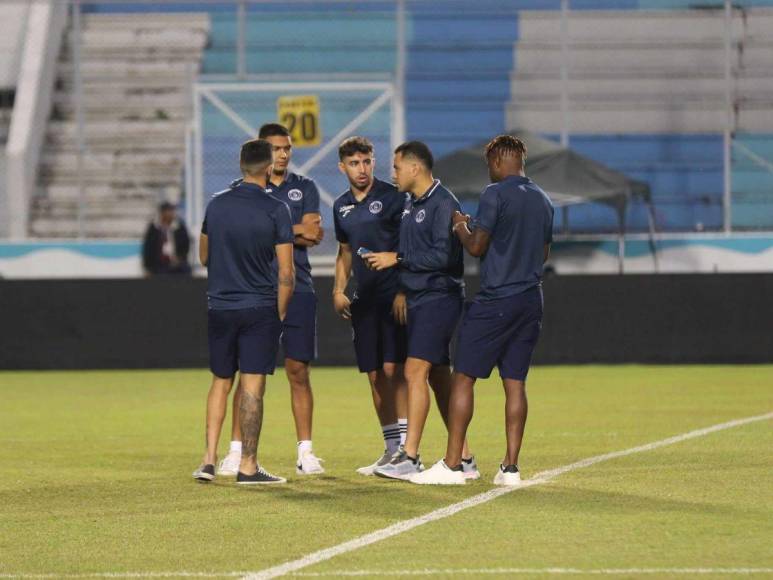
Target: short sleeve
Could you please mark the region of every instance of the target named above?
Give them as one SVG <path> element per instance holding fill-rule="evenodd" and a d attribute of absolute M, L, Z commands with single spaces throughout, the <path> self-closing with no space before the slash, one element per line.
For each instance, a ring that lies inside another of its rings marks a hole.
<path fill-rule="evenodd" d="M 303 214 L 316 213 L 320 213 L 320 197 L 318 189 L 314 181 L 308 179 L 303 198 Z"/>
<path fill-rule="evenodd" d="M 342 226 L 340 216 L 340 207 L 338 204 L 334 204 L 333 217 L 336 240 L 340 243 L 348 243 L 348 237 Z"/>
<path fill-rule="evenodd" d="M 285 203 L 281 202 L 274 212 L 275 236 L 274 245 L 289 243 L 293 243 L 294 239 L 292 224 L 292 220 L 289 208 Z"/>
<path fill-rule="evenodd" d="M 498 197 L 495 189 L 488 187 L 481 194 L 477 213 L 474 222 L 474 226 L 482 229 L 490 234 L 493 232 L 496 225 L 498 214 Z"/>
<path fill-rule="evenodd" d="M 554 208 L 550 205 L 548 206 L 549 212 L 549 217 L 546 221 L 545 236 L 545 244 L 551 244 L 553 240 L 553 232 L 554 212 Z"/>

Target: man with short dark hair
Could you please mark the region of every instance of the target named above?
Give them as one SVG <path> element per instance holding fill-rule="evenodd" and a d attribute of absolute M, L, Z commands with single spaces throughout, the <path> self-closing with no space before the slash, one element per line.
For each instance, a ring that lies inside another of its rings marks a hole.
<path fill-rule="evenodd" d="M 143 268 L 147 275 L 170 274 L 190 274 L 191 270 L 188 261 L 188 254 L 190 247 L 190 240 L 185 223 L 177 215 L 175 205 L 170 202 L 162 202 L 158 209 L 158 217 L 149 224 L 144 237 L 142 250 Z"/>
<path fill-rule="evenodd" d="M 344 318 L 351 320 L 354 346 L 359 370 L 368 376 L 375 408 L 381 426 L 385 451 L 373 464 L 356 469 L 359 474 L 370 476 L 376 468 L 386 464 L 404 441 L 407 424 L 406 411 L 407 395 L 402 366 L 406 358 L 405 311 L 405 295 L 399 292 L 399 274 L 394 268 L 375 272 L 368 269 L 364 256 L 371 252 L 397 252 L 400 222 L 406 197 L 393 186 L 374 177 L 375 160 L 372 142 L 362 137 L 350 137 L 339 145 L 339 169 L 348 179 L 350 186 L 334 203 L 334 227 L 339 246 L 336 261 L 333 299 L 335 311 Z M 353 272 L 357 285 L 352 302 L 346 294 L 346 288 Z"/>
<path fill-rule="evenodd" d="M 405 203 L 400 231 L 399 252 L 366 253 L 365 258 L 372 269 L 379 271 L 394 267 L 399 267 L 401 285 L 407 296 L 407 319 L 408 341 L 405 374 L 408 385 L 408 427 L 405 445 L 393 457 L 389 464 L 376 468 L 374 473 L 382 477 L 406 480 L 423 470 L 418 451 L 430 404 L 428 380 L 434 392 L 437 405 L 443 419 L 447 420 L 450 383 L 449 345 L 461 312 L 464 293 L 462 245 L 451 232 L 452 215 L 461 208 L 458 201 L 432 174 L 433 155 L 423 142 L 411 141 L 396 147 L 394 158 L 394 180 L 399 190 L 412 193 Z M 474 460 L 465 448 L 467 478 L 478 478 L 479 474 Z"/>
<path fill-rule="evenodd" d="M 548 259 L 552 235 L 554 209 L 547 195 L 525 175 L 526 148 L 522 141 L 510 135 L 499 135 L 486 146 L 485 154 L 492 183 L 482 193 L 476 218 L 455 212 L 453 230 L 470 255 L 481 258 L 481 289 L 466 311 L 460 326 L 450 401 L 448 446 L 445 458 L 426 471 L 412 478 L 411 482 L 423 484 L 465 484 L 460 472 L 463 444 L 473 411 L 473 388 L 477 378 L 488 378 L 494 366 L 498 366 L 506 395 L 505 416 L 507 447 L 505 455 L 494 479 L 496 485 L 513 486 L 521 483 L 518 460 L 528 410 L 525 383 L 533 351 L 540 333 L 543 313 L 542 283 L 543 263 Z"/>
<path fill-rule="evenodd" d="M 266 190 L 271 196 L 290 207 L 293 223 L 294 246 L 293 250 L 296 276 L 295 291 L 288 308 L 287 316 L 283 323 L 281 340 L 287 377 L 291 387 L 291 402 L 297 437 L 297 452 L 296 473 L 300 475 L 319 474 L 324 472 L 319 459 L 313 452 L 312 443 L 313 395 L 310 382 L 310 364 L 316 357 L 317 348 L 316 317 L 317 299 L 314 291 L 307 249 L 321 242 L 324 234 L 321 224 L 319 191 L 313 180 L 289 171 L 289 167 L 292 156 L 292 141 L 288 129 L 279 123 L 266 123 L 259 129 L 259 138 L 265 140 L 271 145 L 273 156 L 273 168 Z M 241 435 L 238 424 L 235 420 L 232 426 L 232 439 L 230 451 L 219 467 L 218 474 L 233 475 L 241 453 Z M 242 388 L 237 388 L 234 398 L 234 409 L 238 408 Z"/>
<path fill-rule="evenodd" d="M 267 195 L 266 188 L 272 167 L 272 146 L 264 140 L 251 140 L 242 145 L 239 161 L 244 180 L 229 189 L 214 196 L 207 208 L 200 236 L 200 261 L 208 270 L 208 325 L 210 366 L 213 376 L 207 404 L 206 435 L 206 450 L 202 464 L 193 474 L 194 478 L 204 482 L 214 480 L 218 440 L 225 415 L 228 395 L 238 369 L 242 394 L 238 413 L 243 442 L 237 484 L 261 484 L 284 483 L 285 479 L 268 473 L 257 462 L 257 448 L 263 420 L 263 398 L 266 376 L 273 373 L 281 328 L 295 284 L 295 276 L 292 253 L 293 232 L 288 206 Z"/>

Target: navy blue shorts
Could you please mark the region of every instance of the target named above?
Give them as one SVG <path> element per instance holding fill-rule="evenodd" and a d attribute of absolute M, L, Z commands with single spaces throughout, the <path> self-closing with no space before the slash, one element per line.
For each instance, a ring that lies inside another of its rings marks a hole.
<path fill-rule="evenodd" d="M 407 356 L 424 360 L 436 365 L 450 365 L 449 347 L 462 310 L 463 298 L 459 295 L 449 295 L 408 309 L 408 341 Z"/>
<path fill-rule="evenodd" d="M 382 368 L 385 363 L 404 363 L 406 356 L 406 348 L 407 338 L 406 327 L 399 324 L 394 318 L 392 312 L 392 302 L 363 303 L 360 299 L 351 303 L 351 318 L 353 333 L 353 341 L 358 365 L 360 372 L 371 372 Z"/>
<path fill-rule="evenodd" d="M 536 287 L 523 293 L 489 302 L 471 302 L 466 305 L 459 332 L 454 370 L 476 378 L 488 378 L 494 366 L 498 366 L 502 379 L 526 380 L 533 352 L 540 334 L 543 312 L 542 288 Z"/>
<path fill-rule="evenodd" d="M 237 370 L 244 373 L 270 375 L 274 372 L 281 328 L 276 306 L 231 310 L 208 310 L 208 336 L 210 368 L 214 375 L 221 378 L 232 378 Z"/>
<path fill-rule="evenodd" d="M 295 292 L 291 298 L 286 316 L 282 326 L 282 335 L 281 340 L 284 358 L 288 358 L 308 363 L 317 357 L 317 336 L 316 319 L 317 297 L 313 292 Z"/>

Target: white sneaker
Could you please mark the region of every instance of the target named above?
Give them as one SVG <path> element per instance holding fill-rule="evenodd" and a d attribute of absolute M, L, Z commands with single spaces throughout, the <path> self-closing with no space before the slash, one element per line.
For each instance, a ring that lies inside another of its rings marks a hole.
<path fill-rule="evenodd" d="M 476 461 L 473 455 L 469 460 L 462 460 L 461 465 L 462 465 L 464 478 L 470 480 L 478 480 L 481 476 Z"/>
<path fill-rule="evenodd" d="M 374 470 L 374 475 L 385 478 L 403 480 L 407 481 L 412 476 L 424 471 L 424 467 L 418 456 L 413 460 L 408 457 L 402 445 L 392 456 L 390 462 Z"/>
<path fill-rule="evenodd" d="M 415 484 L 432 485 L 463 485 L 467 482 L 462 470 L 452 470 L 445 464 L 444 460 L 440 460 L 430 468 L 420 473 L 413 475 L 409 478 L 410 482 Z"/>
<path fill-rule="evenodd" d="M 380 458 L 370 465 L 358 468 L 356 471 L 358 473 L 365 476 L 374 476 L 374 470 L 385 465 L 391 461 L 392 456 L 386 449 L 383 454 Z"/>
<path fill-rule="evenodd" d="M 241 452 L 230 451 L 226 457 L 221 461 L 218 467 L 217 474 L 221 476 L 236 476 L 239 470 L 241 458 Z"/>
<path fill-rule="evenodd" d="M 517 465 L 510 465 L 508 466 L 500 465 L 494 478 L 493 482 L 495 485 L 506 486 L 517 486 L 521 484 L 521 476 Z"/>
<path fill-rule="evenodd" d="M 323 460 L 314 455 L 312 451 L 306 451 L 301 457 L 296 465 L 296 474 L 303 475 L 320 474 L 325 472 L 324 468 L 320 465 Z"/>

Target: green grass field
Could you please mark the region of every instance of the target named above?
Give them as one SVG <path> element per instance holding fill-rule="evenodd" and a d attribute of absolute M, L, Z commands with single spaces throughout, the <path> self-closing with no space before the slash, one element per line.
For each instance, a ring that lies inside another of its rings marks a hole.
<path fill-rule="evenodd" d="M 484 476 L 465 487 L 422 487 L 356 475 L 355 468 L 371 462 L 383 448 L 366 383 L 354 369 L 315 369 L 313 377 L 316 399 L 314 450 L 325 459 L 326 475 L 303 480 L 294 474 L 295 442 L 286 380 L 280 373 L 269 381 L 259 459 L 270 470 L 290 479 L 286 486 L 241 488 L 224 478 L 205 486 L 189 477 L 202 453 L 204 406 L 209 378 L 207 371 L 0 372 L 0 415 L 3 476 L 0 480 L 0 576 L 169 573 L 171 579 L 187 572 L 226 577 L 279 565 L 493 489 L 491 480 L 503 450 L 503 394 L 497 380 L 479 382 L 470 440 Z M 724 578 L 734 569 L 757 569 L 756 577 L 773 576 L 773 430 L 769 419 L 571 471 L 548 483 L 516 491 L 448 517 L 299 570 L 296 575 L 378 575 L 398 571 L 440 576 L 510 576 L 524 568 L 523 577 L 541 577 L 562 571 L 578 578 L 603 569 L 624 577 L 682 576 L 676 569 L 706 569 L 701 578 Z M 596 455 L 630 448 L 731 420 L 773 412 L 773 366 L 609 367 L 535 367 L 529 380 L 530 414 L 521 463 L 524 477 Z M 445 449 L 445 435 L 438 413 L 432 410 L 421 450 L 425 465 L 436 461 Z"/>

